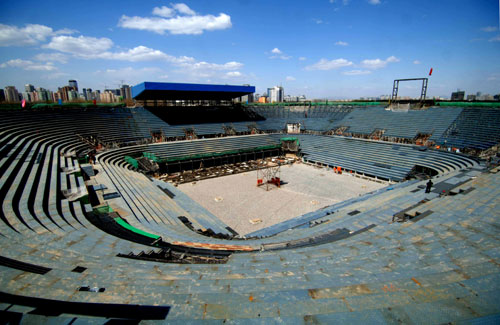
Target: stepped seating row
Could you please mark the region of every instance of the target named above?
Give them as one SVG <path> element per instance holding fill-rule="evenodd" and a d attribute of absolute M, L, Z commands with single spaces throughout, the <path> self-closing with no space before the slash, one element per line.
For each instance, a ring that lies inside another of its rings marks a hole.
<path fill-rule="evenodd" d="M 322 105 L 311 107 L 298 106 L 298 107 L 276 105 L 269 107 L 254 105 L 249 105 L 248 109 L 255 112 L 266 119 L 271 118 L 296 119 L 311 118 L 320 118 L 334 120 L 340 119 L 354 109 L 353 107 Z"/>
<path fill-rule="evenodd" d="M 333 127 L 338 127 L 343 126 L 348 128 L 346 132 L 369 135 L 377 129 L 385 130 L 384 136 L 413 139 L 418 133 L 433 134 L 429 139 L 436 141 L 446 130 L 461 112 L 462 108 L 447 108 L 433 107 L 423 111 L 414 110 L 402 111 L 394 111 L 386 110 L 382 107 L 370 107 L 368 108 L 358 107 L 342 119 L 335 123 Z"/>
<path fill-rule="evenodd" d="M 106 292 L 92 296 L 83 293 L 73 294 L 73 299 L 88 299 L 92 301 L 128 301 L 135 304 L 157 304 L 171 308 L 166 320 L 170 322 L 192 320 L 259 320 L 267 322 L 298 322 L 305 318 L 317 321 L 359 322 L 365 320 L 372 322 L 389 323 L 396 321 L 437 323 L 463 321 L 485 316 L 495 317 L 500 311 L 495 299 L 499 297 L 499 273 L 497 248 L 500 240 L 492 228 L 498 225 L 498 217 L 486 217 L 466 210 L 487 206 L 486 213 L 493 212 L 497 204 L 494 196 L 500 194 L 497 189 L 493 194 L 487 186 L 500 185 L 497 175 L 493 180 L 480 176 L 471 182 L 475 190 L 465 195 L 435 199 L 432 215 L 415 223 L 383 223 L 358 237 L 319 246 L 288 250 L 233 255 L 227 264 L 218 266 L 202 265 L 181 266 L 164 263 L 160 270 L 155 264 L 138 261 L 126 271 L 111 260 L 102 272 L 91 267 L 80 275 L 84 279 L 91 279 L 93 274 L 99 274 L 96 282 L 89 282 L 106 288 Z M 60 291 L 67 289 L 67 282 L 59 280 L 72 273 L 50 271 L 43 276 L 27 274 L 19 278 L 18 287 L 31 283 Z M 458 204 L 465 209 L 450 214 L 449 207 Z M 476 245 L 478 235 L 482 238 L 482 245 Z M 20 277 L 21 271 L 10 271 Z M 34 288 L 27 288 L 25 292 L 32 292 Z"/>
<path fill-rule="evenodd" d="M 433 169 L 438 173 L 446 173 L 455 170 L 476 165 L 475 161 L 466 157 L 445 152 L 429 150 L 421 151 L 423 148 L 406 145 L 397 145 L 389 143 L 333 136 L 314 136 L 300 135 L 299 139 L 305 161 L 324 164 L 333 167 L 340 166 L 345 170 L 393 181 L 400 181 L 405 178 L 415 165 L 421 166 Z"/>
<path fill-rule="evenodd" d="M 488 108 L 464 108 L 460 114 L 444 133 L 439 138 L 437 143 L 458 148 L 477 148 L 482 150 L 498 144 L 500 141 L 500 110 Z"/>
<path fill-rule="evenodd" d="M 46 274 L 39 274 L 0 264 L 0 291 L 20 297 L 35 297 L 80 303 L 124 304 L 171 307 L 165 322 L 237 320 L 251 322 L 371 322 L 390 323 L 395 322 L 432 323 L 455 322 L 484 317 L 498 317 L 500 310 L 496 302 L 500 295 L 500 257 L 497 250 L 500 240 L 495 230 L 499 227 L 498 202 L 500 174 L 474 174 L 476 178 L 460 186 L 471 190 L 454 196 L 438 197 L 415 191 L 423 183 L 406 183 L 335 211 L 333 215 L 323 216 L 325 222 L 314 227 L 297 228 L 266 239 L 255 240 L 256 246 L 325 232 L 342 227 L 355 231 L 373 223 L 377 226 L 355 236 L 319 245 L 272 251 L 233 254 L 226 264 L 214 265 L 169 264 L 116 257 L 118 253 L 138 252 L 152 248 L 109 235 L 88 222 L 85 216 L 86 205 L 78 201 L 70 202 L 61 195 L 62 190 L 82 186 L 82 180 L 78 175 L 62 173 L 61 168 L 75 166 L 76 159 L 60 155 L 86 147 L 69 130 L 78 128 L 79 121 L 75 119 L 66 124 L 46 123 L 39 127 L 30 124 L 10 126 L 0 121 L 1 142 L 0 173 L 0 234 L 1 256 L 50 269 Z M 128 222 L 151 231 L 160 230 L 174 238 L 192 240 L 211 239 L 194 233 L 164 216 L 176 208 L 186 210 L 174 201 L 164 203 L 152 198 L 163 193 L 150 191 L 150 187 L 158 184 L 129 169 L 123 160 L 124 148 L 104 154 L 100 176 L 113 176 L 122 196 L 119 200 L 144 205 L 143 218 L 126 217 Z M 21 298 L 14 302 L 0 301 L 0 310 L 19 314 L 25 322 L 107 322 L 106 317 L 96 318 L 63 314 L 58 319 L 53 313 L 45 316 Z M 415 222 L 391 223 L 392 214 L 412 206 L 424 198 L 430 198 L 429 202 L 416 208 L 433 211 L 430 215 Z M 441 181 L 464 177 L 452 171 L 454 162 L 452 158 L 445 166 Z M 104 292 L 78 291 L 81 287 L 104 288 Z M 348 213 L 355 209 L 361 212 L 353 216 Z M 85 270 L 74 271 L 78 265 Z"/>

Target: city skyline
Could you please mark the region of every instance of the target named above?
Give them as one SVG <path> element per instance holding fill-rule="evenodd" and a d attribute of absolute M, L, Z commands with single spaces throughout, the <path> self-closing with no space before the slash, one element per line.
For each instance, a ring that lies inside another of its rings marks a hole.
<path fill-rule="evenodd" d="M 123 6 L 122 2 L 91 2 L 84 4 L 52 2 L 50 6 L 41 6 L 33 1 L 0 4 L 0 88 L 12 85 L 22 91 L 25 83 L 54 90 L 75 78 L 82 87 L 94 89 L 119 88 L 120 84 L 134 85 L 143 81 L 243 84 L 255 84 L 257 93 L 265 93 L 268 87 L 283 85 L 287 95 L 305 95 L 309 98 L 346 98 L 375 97 L 391 93 L 393 79 L 412 77 L 426 77 L 431 67 L 434 71 L 430 77 L 428 95 L 447 97 L 459 88 L 467 93 L 500 93 L 500 58 L 499 5 L 498 1 L 422 1 L 417 4 L 409 1 L 357 0 L 326 0 L 310 3 L 277 1 L 270 3 L 262 1 L 247 2 L 217 1 L 212 2 L 188 1 L 181 3 L 149 1 Z M 415 96 L 420 86 L 410 84 L 401 89 L 400 96 Z M 64 8 L 64 12 L 54 11 L 53 7 Z"/>

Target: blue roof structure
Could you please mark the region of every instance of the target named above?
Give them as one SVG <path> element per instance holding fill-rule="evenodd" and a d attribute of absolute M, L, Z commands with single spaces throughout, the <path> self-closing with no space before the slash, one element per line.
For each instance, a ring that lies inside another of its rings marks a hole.
<path fill-rule="evenodd" d="M 134 99 L 143 100 L 228 100 L 250 94 L 255 92 L 255 86 L 225 85 L 200 84 L 180 83 L 144 82 L 132 87 L 132 95 Z"/>

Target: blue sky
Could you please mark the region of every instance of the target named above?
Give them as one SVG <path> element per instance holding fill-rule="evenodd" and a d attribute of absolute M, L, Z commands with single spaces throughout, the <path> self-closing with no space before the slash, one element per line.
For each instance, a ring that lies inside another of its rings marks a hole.
<path fill-rule="evenodd" d="M 53 90 L 67 84 L 68 79 L 77 79 L 80 88 L 116 88 L 122 83 L 133 85 L 143 81 L 186 82 L 255 85 L 258 93 L 263 93 L 268 86 L 283 85 L 286 94 L 305 95 L 309 98 L 354 98 L 391 94 L 393 80 L 399 78 L 426 77 L 431 67 L 435 70 L 429 81 L 429 96 L 448 96 L 458 88 L 467 92 L 500 93 L 500 59 L 499 0 L 354 0 L 266 1 L 238 0 L 186 1 L 182 2 L 115 0 L 97 1 L 25 1 L 19 2 L 0 2 L 0 89 L 11 84 L 23 91 L 26 82 Z M 415 96 L 419 94 L 420 83 L 401 83 L 400 95 Z"/>

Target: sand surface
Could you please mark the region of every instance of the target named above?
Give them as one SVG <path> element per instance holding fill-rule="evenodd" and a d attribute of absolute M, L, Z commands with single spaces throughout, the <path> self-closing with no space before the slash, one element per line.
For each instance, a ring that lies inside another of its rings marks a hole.
<path fill-rule="evenodd" d="M 387 185 L 363 179 L 357 178 L 345 173 L 341 175 L 335 173 L 330 169 L 320 168 L 300 163 L 281 167 L 281 181 L 288 183 L 279 188 L 273 187 L 268 191 L 261 187 L 257 187 L 257 171 L 227 176 L 179 185 L 179 189 L 203 206 L 240 234 L 246 234 L 301 215 L 378 189 Z M 250 220 L 260 219 L 262 221 L 253 224 Z"/>

